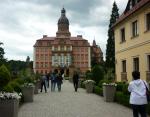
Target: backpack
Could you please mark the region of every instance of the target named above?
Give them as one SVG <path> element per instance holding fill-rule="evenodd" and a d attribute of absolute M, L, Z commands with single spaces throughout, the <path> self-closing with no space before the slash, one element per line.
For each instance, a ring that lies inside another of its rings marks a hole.
<path fill-rule="evenodd" d="M 51 80 L 54 81 L 55 79 L 55 74 L 51 74 Z"/>

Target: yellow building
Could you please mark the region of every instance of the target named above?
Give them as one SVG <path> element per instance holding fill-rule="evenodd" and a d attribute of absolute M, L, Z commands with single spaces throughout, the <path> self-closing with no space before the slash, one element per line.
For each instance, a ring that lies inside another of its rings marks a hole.
<path fill-rule="evenodd" d="M 141 78 L 145 80 L 150 81 L 150 0 L 129 0 L 126 8 L 122 15 L 121 15 L 117 21 L 114 26 L 115 38 L 115 51 L 116 71 L 116 80 L 119 81 L 128 81 L 128 82 L 132 80 L 132 72 L 136 70 L 140 72 Z"/>

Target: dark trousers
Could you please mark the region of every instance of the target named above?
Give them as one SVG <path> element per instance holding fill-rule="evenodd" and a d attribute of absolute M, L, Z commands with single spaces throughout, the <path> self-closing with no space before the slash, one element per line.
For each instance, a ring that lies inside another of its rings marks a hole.
<path fill-rule="evenodd" d="M 78 88 L 78 81 L 73 81 L 75 90 L 76 92 Z"/>
<path fill-rule="evenodd" d="M 46 85 L 46 83 L 45 82 L 41 82 L 41 93 L 43 89 L 43 85 L 46 93 L 47 92 Z"/>
<path fill-rule="evenodd" d="M 61 82 L 57 82 L 58 91 L 61 91 L 61 85 L 62 83 Z"/>
<path fill-rule="evenodd" d="M 47 88 L 49 88 L 49 80 L 47 80 Z"/>
<path fill-rule="evenodd" d="M 146 105 L 132 105 L 133 113 L 133 117 L 139 117 L 139 113 L 141 116 L 142 117 L 147 117 L 146 112 Z"/>

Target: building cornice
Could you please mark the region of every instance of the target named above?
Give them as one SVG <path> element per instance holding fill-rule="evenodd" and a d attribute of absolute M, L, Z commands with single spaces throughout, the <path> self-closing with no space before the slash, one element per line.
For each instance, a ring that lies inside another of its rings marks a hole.
<path fill-rule="evenodd" d="M 131 46 L 124 49 L 122 49 L 118 51 L 114 52 L 117 54 L 121 53 L 122 52 L 123 52 L 136 48 L 150 43 L 150 40 L 144 42 Z"/>

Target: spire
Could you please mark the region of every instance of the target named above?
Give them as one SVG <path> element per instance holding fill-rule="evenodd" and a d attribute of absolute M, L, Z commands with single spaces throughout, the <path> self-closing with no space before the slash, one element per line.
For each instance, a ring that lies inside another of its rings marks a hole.
<path fill-rule="evenodd" d="M 65 16 L 66 10 L 65 11 L 64 6 L 61 11 L 61 15 L 62 17 Z"/>
<path fill-rule="evenodd" d="M 96 43 L 95 38 L 94 36 L 93 45 L 94 46 L 96 46 Z"/>

